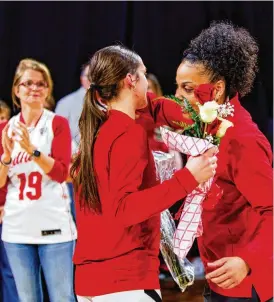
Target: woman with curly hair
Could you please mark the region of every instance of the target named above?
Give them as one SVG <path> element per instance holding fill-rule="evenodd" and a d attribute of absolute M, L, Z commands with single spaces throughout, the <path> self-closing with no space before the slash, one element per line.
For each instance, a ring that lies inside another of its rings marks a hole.
<path fill-rule="evenodd" d="M 273 297 L 273 274 L 272 267 L 273 261 L 272 220 L 273 212 L 272 189 L 272 154 L 270 145 L 265 137 L 259 130 L 248 112 L 241 106 L 239 99 L 251 91 L 252 86 L 257 70 L 258 45 L 248 31 L 225 22 L 215 22 L 207 29 L 202 31 L 199 36 L 194 39 L 184 53 L 182 62 L 178 68 L 176 79 L 178 87 L 176 96 L 187 98 L 192 104 L 196 104 L 195 90 L 202 84 L 211 84 L 213 98 L 220 104 L 229 104 L 234 106 L 234 116 L 225 117 L 234 123 L 234 127 L 229 129 L 221 144 L 216 175 L 216 183 L 222 191 L 222 197 L 211 210 L 204 208 L 202 217 L 204 233 L 198 240 L 199 249 L 206 271 L 206 277 L 210 288 L 205 295 L 205 301 L 215 302 L 220 301 L 232 302 L 241 301 L 267 301 Z"/>

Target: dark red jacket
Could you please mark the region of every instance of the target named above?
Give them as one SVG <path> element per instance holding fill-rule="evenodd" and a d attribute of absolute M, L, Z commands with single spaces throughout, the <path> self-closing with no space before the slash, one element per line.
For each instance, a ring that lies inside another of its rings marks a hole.
<path fill-rule="evenodd" d="M 166 152 L 166 154 L 169 150 L 165 143 L 156 140 L 155 133 L 156 128 L 163 124 L 157 122 L 157 114 L 155 117 L 150 113 L 155 112 L 155 108 L 156 104 L 159 104 L 155 101 L 152 100 L 157 98 L 156 94 L 151 93 L 147 93 L 148 105 L 144 109 L 138 110 L 137 111 L 138 118 L 136 120 L 137 123 L 143 126 L 146 131 L 148 138 L 150 149 L 153 151 L 159 151 Z"/>
<path fill-rule="evenodd" d="M 97 215 L 80 208 L 78 191 L 76 194 L 76 203 L 78 238 L 74 258 L 76 269 L 75 282 L 77 295 L 86 296 L 93 296 L 129 290 L 160 288 L 158 274 L 159 263 L 158 259 L 160 238 L 160 212 L 167 208 L 180 199 L 184 197 L 196 187 L 197 183 L 189 171 L 185 169 L 178 171 L 173 178 L 160 185 L 156 182 L 155 165 L 145 130 L 127 115 L 119 111 L 111 110 L 108 119 L 101 128 L 96 140 L 94 152 L 94 168 L 96 172 L 100 198 L 102 206 L 102 215 Z M 151 109 L 159 108 L 157 121 L 167 123 L 166 118 L 182 119 L 182 113 L 180 107 L 171 101 L 162 101 Z"/>
<path fill-rule="evenodd" d="M 223 197 L 212 210 L 204 209 L 202 216 L 204 235 L 198 239 L 199 249 L 204 265 L 224 257 L 238 256 L 245 260 L 251 269 L 251 274 L 237 287 L 228 290 L 222 289 L 215 284 L 210 283 L 211 289 L 222 295 L 232 297 L 251 297 L 251 289 L 253 284 L 262 302 L 270 299 L 273 295 L 273 199 L 272 154 L 270 144 L 252 120 L 250 114 L 240 105 L 237 96 L 230 101 L 235 107 L 235 116 L 226 118 L 234 122 L 234 127 L 229 129 L 221 142 L 217 172 L 217 184 L 223 191 Z"/>

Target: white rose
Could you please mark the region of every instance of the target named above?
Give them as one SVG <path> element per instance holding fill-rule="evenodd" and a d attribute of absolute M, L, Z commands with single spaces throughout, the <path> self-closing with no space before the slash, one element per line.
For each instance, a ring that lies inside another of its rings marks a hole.
<path fill-rule="evenodd" d="M 225 134 L 228 128 L 233 127 L 234 125 L 233 123 L 228 120 L 222 118 L 218 118 L 223 122 L 220 125 L 216 134 L 217 137 L 222 138 Z"/>
<path fill-rule="evenodd" d="M 219 105 L 218 104 L 216 101 L 211 101 L 204 103 L 204 105 L 197 105 L 199 106 L 200 116 L 201 120 L 206 123 L 210 123 L 214 121 L 217 118 Z"/>

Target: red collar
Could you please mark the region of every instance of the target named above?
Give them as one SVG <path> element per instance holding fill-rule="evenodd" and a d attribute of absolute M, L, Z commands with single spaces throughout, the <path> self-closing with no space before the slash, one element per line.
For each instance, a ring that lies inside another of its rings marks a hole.
<path fill-rule="evenodd" d="M 239 100 L 239 96 L 237 92 L 236 95 L 228 101 L 230 102 L 230 103 L 236 107 L 242 106 L 241 105 Z"/>
<path fill-rule="evenodd" d="M 233 115 L 234 116 L 230 115 L 224 118 L 226 119 L 234 123 L 234 122 L 240 117 L 238 116 L 242 114 L 240 112 L 242 107 L 239 100 L 239 96 L 237 92 L 236 95 L 232 98 L 229 100 L 229 102 L 233 107 L 234 105 L 234 111 Z"/>

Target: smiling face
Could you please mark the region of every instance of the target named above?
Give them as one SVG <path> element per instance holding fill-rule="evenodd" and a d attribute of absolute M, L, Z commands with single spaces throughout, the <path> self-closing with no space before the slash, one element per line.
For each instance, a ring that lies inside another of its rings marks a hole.
<path fill-rule="evenodd" d="M 47 97 L 49 92 L 48 88 L 48 84 L 45 80 L 42 73 L 39 71 L 28 69 L 24 71 L 24 72 L 18 84 L 14 88 L 14 92 L 16 96 L 20 101 L 22 106 L 24 104 L 37 107 L 38 106 L 43 106 Z"/>

